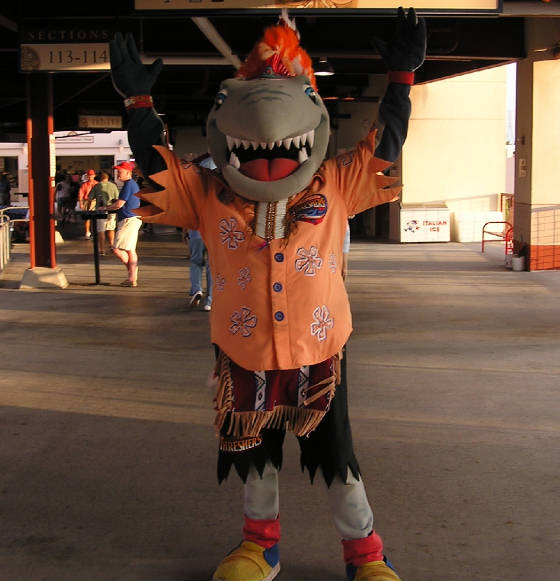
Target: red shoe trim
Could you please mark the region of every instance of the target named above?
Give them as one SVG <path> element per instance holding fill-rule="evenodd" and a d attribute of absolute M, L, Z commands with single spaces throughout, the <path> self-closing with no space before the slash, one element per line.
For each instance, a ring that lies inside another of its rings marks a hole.
<path fill-rule="evenodd" d="M 243 529 L 244 539 L 255 543 L 266 549 L 268 549 L 279 542 L 280 538 L 280 522 L 278 518 L 274 519 L 255 520 L 245 516 L 245 523 Z"/>
<path fill-rule="evenodd" d="M 383 560 L 383 543 L 381 537 L 373 531 L 369 536 L 364 538 L 351 540 L 342 540 L 344 557 L 345 563 L 353 565 L 357 567 L 369 562 Z"/>

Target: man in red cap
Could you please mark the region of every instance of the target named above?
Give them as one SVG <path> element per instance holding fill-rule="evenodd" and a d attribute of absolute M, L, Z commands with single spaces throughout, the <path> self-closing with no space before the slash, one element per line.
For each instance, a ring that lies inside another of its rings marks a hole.
<path fill-rule="evenodd" d="M 90 192 L 94 185 L 98 183 L 96 179 L 96 172 L 92 169 L 90 169 L 86 172 L 87 180 L 82 183 L 79 189 L 78 196 L 78 200 L 79 206 L 81 210 L 85 210 L 90 209 L 87 207 L 88 203 L 88 197 Z M 85 237 L 89 239 L 91 236 L 91 220 L 85 220 Z"/>
<path fill-rule="evenodd" d="M 124 184 L 119 194 L 119 198 L 112 204 L 107 207 L 108 210 L 117 210 L 117 225 L 114 243 L 112 250 L 125 266 L 128 273 L 127 279 L 120 286 L 137 287 L 138 257 L 136 251 L 139 230 L 142 224 L 141 220 L 133 211 L 140 206 L 140 200 L 135 194 L 140 190 L 136 182 L 132 178 L 132 172 L 134 168 L 134 162 L 124 161 L 113 168 L 117 170 L 117 176 Z"/>

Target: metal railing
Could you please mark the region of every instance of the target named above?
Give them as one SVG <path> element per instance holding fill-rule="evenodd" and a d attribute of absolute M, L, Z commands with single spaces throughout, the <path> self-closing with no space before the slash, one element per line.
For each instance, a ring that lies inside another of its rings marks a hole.
<path fill-rule="evenodd" d="M 12 237 L 13 235 L 14 224 L 18 222 L 29 222 L 28 213 L 27 211 L 25 218 L 14 218 L 9 216 L 8 211 L 13 210 L 24 210 L 28 211 L 28 206 L 7 206 L 0 209 L 0 271 L 1 273 L 9 261 L 11 256 Z"/>
<path fill-rule="evenodd" d="M 507 221 L 489 221 L 484 224 L 482 230 L 482 243 L 481 252 L 484 252 L 485 244 L 492 242 L 505 242 L 505 254 L 513 254 L 513 227 L 511 223 Z M 499 225 L 499 227 L 489 226 L 491 225 Z M 487 236 L 491 236 L 491 238 L 487 238 Z"/>

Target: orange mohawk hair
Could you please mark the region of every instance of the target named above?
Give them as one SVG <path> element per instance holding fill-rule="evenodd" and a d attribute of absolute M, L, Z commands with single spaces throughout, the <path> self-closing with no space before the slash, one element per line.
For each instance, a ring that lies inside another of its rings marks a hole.
<path fill-rule="evenodd" d="M 269 27 L 265 30 L 262 38 L 256 45 L 236 73 L 236 78 L 249 79 L 260 77 L 290 76 L 307 75 L 314 89 L 317 90 L 317 86 L 311 59 L 306 51 L 300 47 L 298 33 L 282 20 L 280 23 Z"/>

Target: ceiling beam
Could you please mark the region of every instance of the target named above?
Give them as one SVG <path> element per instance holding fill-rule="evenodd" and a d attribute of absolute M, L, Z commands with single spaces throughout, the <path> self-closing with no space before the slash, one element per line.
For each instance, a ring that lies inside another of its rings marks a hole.
<path fill-rule="evenodd" d="M 18 24 L 12 20 L 0 14 L 0 26 L 9 30 L 13 32 L 18 32 L 19 28 L 18 29 Z"/>
<path fill-rule="evenodd" d="M 237 69 L 241 66 L 241 62 L 237 56 L 232 53 L 231 49 L 209 20 L 205 17 L 192 17 L 192 20 L 195 24 L 207 38 L 223 56 L 223 57 Z"/>

